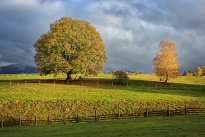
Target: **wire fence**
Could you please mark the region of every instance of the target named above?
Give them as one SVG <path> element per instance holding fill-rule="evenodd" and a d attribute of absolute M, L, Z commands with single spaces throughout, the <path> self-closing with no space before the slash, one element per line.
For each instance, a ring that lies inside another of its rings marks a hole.
<path fill-rule="evenodd" d="M 126 82 L 122 85 L 119 85 L 115 80 L 111 79 L 83 79 L 77 80 L 67 81 L 56 79 L 36 79 L 34 80 L 0 80 L 0 84 L 14 85 L 19 84 L 57 84 L 76 85 L 94 85 L 99 86 L 97 85 L 102 85 L 119 86 L 124 86 L 128 87 L 132 86 L 140 88 L 147 88 L 158 89 L 162 89 L 181 90 L 194 90 L 203 91 L 205 90 L 205 86 L 201 85 L 194 85 L 176 84 L 166 84 L 159 82 L 147 82 L 143 81 L 131 80 Z"/>

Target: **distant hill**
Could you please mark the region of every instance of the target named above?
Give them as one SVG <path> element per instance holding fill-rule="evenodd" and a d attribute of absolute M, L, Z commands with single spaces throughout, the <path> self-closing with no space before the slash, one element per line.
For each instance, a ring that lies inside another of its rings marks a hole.
<path fill-rule="evenodd" d="M 36 67 L 24 65 L 18 64 L 10 64 L 12 65 L 0 66 L 0 74 L 14 74 L 29 73 L 37 73 L 38 71 Z"/>

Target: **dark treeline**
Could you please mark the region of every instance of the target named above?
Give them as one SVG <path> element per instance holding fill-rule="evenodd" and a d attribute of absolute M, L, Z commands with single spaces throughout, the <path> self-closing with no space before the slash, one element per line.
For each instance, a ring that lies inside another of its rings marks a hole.
<path fill-rule="evenodd" d="M 197 67 L 196 71 L 195 72 L 193 71 L 188 71 L 183 73 L 183 76 L 195 76 L 200 77 L 205 76 L 205 66 L 203 67 Z"/>

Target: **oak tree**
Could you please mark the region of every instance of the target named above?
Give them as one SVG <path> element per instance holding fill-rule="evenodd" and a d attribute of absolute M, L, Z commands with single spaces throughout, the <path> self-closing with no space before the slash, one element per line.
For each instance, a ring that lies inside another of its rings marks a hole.
<path fill-rule="evenodd" d="M 176 43 L 172 41 L 166 40 L 162 40 L 159 45 L 159 50 L 156 55 L 156 56 L 153 60 L 154 66 L 154 70 L 157 76 L 165 79 L 165 83 L 171 78 L 177 78 L 175 77 L 179 76 L 179 62 L 177 58 Z"/>
<path fill-rule="evenodd" d="M 100 35 L 96 30 L 94 26 L 93 26 L 88 22 L 83 20 L 79 20 L 65 17 L 55 21 L 50 25 L 50 30 L 45 34 L 41 35 L 41 36 L 34 45 L 36 53 L 35 58 L 35 62 L 37 66 L 42 74 L 51 74 L 67 73 L 67 80 L 71 80 L 71 74 L 83 74 L 87 75 L 92 74 L 96 74 L 102 71 L 106 60 L 105 47 Z"/>

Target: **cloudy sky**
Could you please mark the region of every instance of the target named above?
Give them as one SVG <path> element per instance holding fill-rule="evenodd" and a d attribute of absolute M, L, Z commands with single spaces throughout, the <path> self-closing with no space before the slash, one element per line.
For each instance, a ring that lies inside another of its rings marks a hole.
<path fill-rule="evenodd" d="M 181 71 L 192 69 L 192 70 L 199 66 L 205 65 L 205 0 L 0 0 L 0 65 L 11 63 L 16 63 L 30 65 L 34 65 L 33 57 L 35 53 L 34 50 L 33 45 L 42 33 L 46 33 L 49 29 L 49 24 L 56 20 L 66 16 L 78 19 L 83 19 L 88 21 L 95 26 L 97 30 L 101 35 L 106 47 L 107 55 L 108 59 L 106 63 L 105 70 L 117 70 L 122 69 L 149 72 L 153 72 L 153 65 L 152 61 L 157 51 L 160 40 L 172 40 L 177 43 L 178 57 L 181 63 Z"/>

